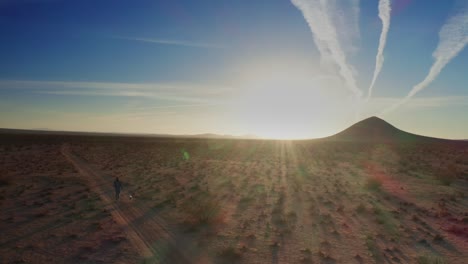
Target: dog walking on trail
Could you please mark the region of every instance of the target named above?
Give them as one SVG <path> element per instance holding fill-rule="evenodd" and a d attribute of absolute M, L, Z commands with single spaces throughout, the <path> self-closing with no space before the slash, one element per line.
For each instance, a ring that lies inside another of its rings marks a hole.
<path fill-rule="evenodd" d="M 120 183 L 118 176 L 117 178 L 116 176 L 116 180 L 115 178 L 114 182 L 115 196 L 116 200 L 119 200 L 120 190 L 121 192 L 122 186 L 121 181 Z"/>

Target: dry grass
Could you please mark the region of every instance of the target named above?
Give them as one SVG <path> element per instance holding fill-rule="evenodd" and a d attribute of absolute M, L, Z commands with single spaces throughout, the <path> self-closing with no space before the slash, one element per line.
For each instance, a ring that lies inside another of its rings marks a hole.
<path fill-rule="evenodd" d="M 420 264 L 444 264 L 448 263 L 441 257 L 432 255 L 422 255 L 424 256 L 419 256 L 417 259 L 417 263 Z"/>
<path fill-rule="evenodd" d="M 9 151 L 0 155 L 0 174 L 3 180 L 0 186 L 0 204 L 2 212 L 0 219 L 0 228 L 2 232 L 0 239 L 0 263 L 95 263 L 100 261 L 109 262 L 119 261 L 128 262 L 138 261 L 138 256 L 130 243 L 126 239 L 122 231 L 112 220 L 109 213 L 103 210 L 103 204 L 96 195 L 92 194 L 84 181 L 80 180 L 73 168 L 63 157 L 60 153 L 59 145 L 45 144 L 40 146 L 34 145 L 15 144 L 8 147 Z"/>
<path fill-rule="evenodd" d="M 468 145 L 392 144 L 356 144 L 348 142 L 303 141 L 223 140 L 193 139 L 130 139 L 74 138 L 69 140 L 74 152 L 106 175 L 119 177 L 127 189 L 134 192 L 136 205 L 150 209 L 143 219 L 150 219 L 156 214 L 170 224 L 167 228 L 175 238 L 180 238 L 194 258 L 210 263 L 344 263 L 348 260 L 364 263 L 463 263 L 463 254 L 468 254 L 466 237 L 468 201 L 465 194 L 468 166 Z M 2 218 L 2 227 L 13 228 L 20 232 L 9 232 L 7 236 L 27 246 L 47 236 L 44 231 L 39 237 L 19 235 L 22 230 L 30 229 L 33 222 L 54 224 L 51 219 L 61 219 L 68 233 L 56 232 L 57 238 L 46 238 L 51 246 L 64 245 L 78 249 L 69 255 L 65 262 L 96 261 L 97 253 L 92 251 L 87 259 L 82 259 L 92 243 L 99 243 L 93 232 L 106 236 L 112 219 L 102 211 L 102 203 L 89 193 L 85 186 L 71 188 L 68 179 L 77 175 L 64 161 L 60 161 L 59 145 L 45 142 L 40 147 L 33 144 L 5 145 L 0 159 L 3 179 L 16 179 L 0 185 L 1 208 L 10 208 Z M 106 237 L 108 259 L 131 259 L 132 252 L 123 250 L 129 241 Z M 4 252 L 12 254 L 15 244 L 4 244 L 6 240 L 0 240 Z M 440 255 L 439 260 L 431 255 L 425 255 L 428 247 Z M 29 213 L 23 216 L 12 208 L 19 208 Z M 115 238 L 123 234 L 112 228 Z M 23 197 L 16 203 L 8 197 Z M 76 231 L 71 225 L 81 226 L 83 231 Z M 34 247 L 20 252 L 37 252 Z M 117 250 L 123 252 L 121 256 L 113 255 Z M 27 182 L 34 176 L 34 183 Z"/>

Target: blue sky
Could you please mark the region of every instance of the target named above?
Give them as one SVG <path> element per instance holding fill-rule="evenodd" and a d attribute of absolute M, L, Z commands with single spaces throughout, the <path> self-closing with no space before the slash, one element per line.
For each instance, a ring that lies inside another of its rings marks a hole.
<path fill-rule="evenodd" d="M 466 42 L 466 1 L 390 0 L 391 13 L 382 69 L 376 80 L 370 101 L 364 100 L 373 76 L 382 23 L 379 18 L 378 1 L 342 0 L 328 8 L 331 26 L 335 27 L 341 52 L 347 57 L 344 64 L 320 51 L 316 41 L 329 33 L 317 18 L 323 11 L 314 0 L 212 1 L 95 1 L 23 0 L 25 1 L 0 1 L 0 127 L 88 131 L 187 134 L 208 133 L 233 134 L 255 134 L 266 137 L 283 138 L 310 138 L 330 135 L 367 116 L 378 115 L 400 128 L 424 135 L 451 138 L 468 138 L 468 77 L 465 72 L 468 67 L 468 51 L 462 47 L 433 80 L 409 99 L 401 103 L 415 85 L 423 81 L 436 60 L 432 55 L 442 41 L 439 33 L 445 27 L 465 25 L 465 29 L 454 33 Z M 340 66 L 349 68 L 357 88 L 365 95 L 360 100 L 340 71 Z M 447 41 L 448 49 L 452 49 L 453 42 Z"/>

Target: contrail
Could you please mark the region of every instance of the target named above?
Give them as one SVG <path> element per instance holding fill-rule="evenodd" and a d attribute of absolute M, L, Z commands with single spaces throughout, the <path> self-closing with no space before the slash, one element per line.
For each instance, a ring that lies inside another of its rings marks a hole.
<path fill-rule="evenodd" d="M 356 97 L 361 100 L 362 92 L 357 86 L 352 66 L 348 64 L 345 53 L 338 37 L 337 28 L 332 19 L 333 11 L 336 11 L 335 1 L 319 0 L 291 0 L 292 4 L 301 11 L 313 35 L 314 42 L 320 53 L 323 60 L 331 60 L 338 66 L 340 75 L 344 80 L 347 86 Z M 353 5 L 353 14 L 358 15 L 359 11 L 358 7 L 359 1 L 355 0 L 351 0 L 351 4 Z"/>
<path fill-rule="evenodd" d="M 435 60 L 428 74 L 423 81 L 414 86 L 412 90 L 402 100 L 383 111 L 383 114 L 389 113 L 405 103 L 409 100 L 417 93 L 422 90 L 435 80 L 445 66 L 455 57 L 461 52 L 468 43 L 468 4 L 463 8 L 462 12 L 452 17 L 444 24 L 439 33 L 439 42 L 437 47 L 433 54 Z"/>
<path fill-rule="evenodd" d="M 380 0 L 378 5 L 379 13 L 379 17 L 382 22 L 382 31 L 380 37 L 377 55 L 376 58 L 376 63 L 373 78 L 371 84 L 369 88 L 367 97 L 367 101 L 371 98 L 372 91 L 378 76 L 383 66 L 384 60 L 383 52 L 386 44 L 387 36 L 390 26 L 391 11 L 390 0 Z"/>
<path fill-rule="evenodd" d="M 114 36 L 111 38 L 118 39 L 127 40 L 152 43 L 166 45 L 172 45 L 189 47 L 202 48 L 211 48 L 220 49 L 224 48 L 222 46 L 208 43 L 203 43 L 187 41 L 174 40 L 162 39 L 141 38 L 135 37 L 128 37 Z"/>

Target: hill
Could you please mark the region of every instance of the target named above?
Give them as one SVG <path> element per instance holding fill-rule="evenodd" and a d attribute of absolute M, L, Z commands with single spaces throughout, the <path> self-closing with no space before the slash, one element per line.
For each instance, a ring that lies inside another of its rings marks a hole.
<path fill-rule="evenodd" d="M 414 142 L 431 141 L 429 142 L 440 141 L 450 141 L 448 140 L 429 137 L 413 134 L 399 129 L 385 121 L 377 117 L 374 116 L 358 122 L 346 129 L 332 136 L 325 138 L 326 140 L 337 141 L 369 142 Z"/>

